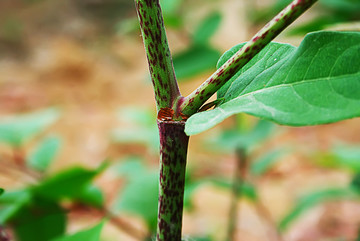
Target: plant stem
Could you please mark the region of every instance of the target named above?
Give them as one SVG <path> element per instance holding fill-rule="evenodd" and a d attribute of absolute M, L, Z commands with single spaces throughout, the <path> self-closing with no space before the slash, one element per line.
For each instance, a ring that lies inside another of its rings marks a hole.
<path fill-rule="evenodd" d="M 171 56 L 168 44 L 161 10 L 159 0 L 135 0 L 135 3 L 140 24 L 143 40 L 148 61 L 150 74 L 154 88 L 155 97 L 158 110 L 162 108 L 171 108 L 174 102 L 180 95 L 180 94 L 176 79 Z"/>
<path fill-rule="evenodd" d="M 236 153 L 236 165 L 234 171 L 233 183 L 232 192 L 232 197 L 229 215 L 229 220 L 228 225 L 227 236 L 226 240 L 231 241 L 236 240 L 235 238 L 237 223 L 238 204 L 239 196 L 241 196 L 241 192 L 243 184 L 244 183 L 247 169 L 247 159 L 246 150 L 243 148 L 237 148 Z"/>
<path fill-rule="evenodd" d="M 198 88 L 185 98 L 180 107 L 181 112 L 186 115 L 190 116 L 198 111 L 201 106 L 216 92 L 238 71 L 246 64 L 270 42 L 281 32 L 312 5 L 318 0 L 295 0 L 284 9 L 268 23 L 248 42 L 202 84 Z"/>
<path fill-rule="evenodd" d="M 259 197 L 258 200 L 254 203 L 256 211 L 261 218 L 266 222 L 265 225 L 267 225 L 269 237 L 271 237 L 270 240 L 278 241 L 282 241 L 283 240 L 281 235 L 277 227 L 276 223 L 273 219 L 269 211 L 265 206 L 260 199 Z"/>
<path fill-rule="evenodd" d="M 182 218 L 184 189 L 185 180 L 186 158 L 189 137 L 184 133 L 185 121 L 158 121 L 160 137 L 160 177 L 159 200 L 158 215 L 157 236 L 156 241 L 181 241 Z"/>

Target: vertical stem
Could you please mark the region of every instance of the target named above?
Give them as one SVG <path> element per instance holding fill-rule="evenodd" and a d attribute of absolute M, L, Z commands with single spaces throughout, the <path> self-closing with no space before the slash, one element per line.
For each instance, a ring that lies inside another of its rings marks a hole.
<path fill-rule="evenodd" d="M 138 14 L 144 45 L 148 61 L 150 74 L 154 88 L 156 102 L 157 104 L 158 110 L 166 107 L 171 108 L 174 101 L 180 94 L 176 79 L 171 56 L 167 40 L 162 14 L 159 2 L 159 0 L 135 0 L 136 9 Z"/>
<path fill-rule="evenodd" d="M 231 241 L 236 240 L 235 238 L 237 222 L 238 204 L 239 197 L 241 194 L 242 187 L 245 180 L 246 171 L 247 167 L 247 163 L 246 150 L 243 148 L 237 148 L 236 153 L 236 165 L 233 179 L 232 196 L 231 204 L 230 209 L 229 216 L 229 220 L 226 240 Z"/>
<path fill-rule="evenodd" d="M 160 177 L 159 198 L 157 236 L 157 241 L 181 241 L 182 218 L 184 189 L 186 161 L 188 142 L 189 137 L 184 133 L 185 121 L 162 121 L 158 120 L 158 124 L 160 136 Z"/>

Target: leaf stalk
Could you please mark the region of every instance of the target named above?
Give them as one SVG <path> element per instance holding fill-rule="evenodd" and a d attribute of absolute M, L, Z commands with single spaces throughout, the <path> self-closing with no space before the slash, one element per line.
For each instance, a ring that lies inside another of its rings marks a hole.
<path fill-rule="evenodd" d="M 269 22 L 257 33 L 252 38 L 249 42 L 248 42 L 236 53 L 216 71 L 202 84 L 195 90 L 185 98 L 180 108 L 183 114 L 190 116 L 198 111 L 200 107 L 230 79 L 237 72 L 245 65 L 269 43 L 288 26 L 317 1 L 318 0 L 295 0 L 285 8 Z"/>

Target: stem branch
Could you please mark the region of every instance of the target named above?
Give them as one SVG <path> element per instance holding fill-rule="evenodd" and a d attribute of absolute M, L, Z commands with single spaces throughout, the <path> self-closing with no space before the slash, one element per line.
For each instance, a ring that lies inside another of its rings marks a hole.
<path fill-rule="evenodd" d="M 177 84 L 171 56 L 168 44 L 159 0 L 135 0 L 135 3 L 138 16 L 149 67 L 151 77 L 154 88 L 155 97 L 158 109 L 165 108 L 171 108 L 175 99 L 181 95 Z"/>
<path fill-rule="evenodd" d="M 312 5 L 318 0 L 295 0 L 284 9 L 268 23 L 248 42 L 202 84 L 198 88 L 185 98 L 180 107 L 183 114 L 190 116 L 198 111 L 201 106 L 230 79 L 238 71 L 246 64 L 282 31 L 288 26 Z"/>

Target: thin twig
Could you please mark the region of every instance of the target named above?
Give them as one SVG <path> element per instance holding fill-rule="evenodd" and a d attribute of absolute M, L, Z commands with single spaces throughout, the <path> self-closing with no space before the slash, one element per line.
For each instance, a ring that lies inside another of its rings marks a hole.
<path fill-rule="evenodd" d="M 229 214 L 229 220 L 226 240 L 229 241 L 234 241 L 235 239 L 237 223 L 239 208 L 238 202 L 239 198 L 241 195 L 241 191 L 246 177 L 247 163 L 247 158 L 245 149 L 239 147 L 236 151 L 236 165 L 234 173 L 232 193 L 232 197 L 230 209 Z"/>
<path fill-rule="evenodd" d="M 137 228 L 136 228 L 128 222 L 126 221 L 122 218 L 114 214 L 108 209 L 105 206 L 102 210 L 103 213 L 104 211 L 105 216 L 108 217 L 110 222 L 118 229 L 122 231 L 132 237 L 137 239 L 138 240 L 143 240 L 147 237 L 150 236 L 149 234 L 141 231 Z"/>

